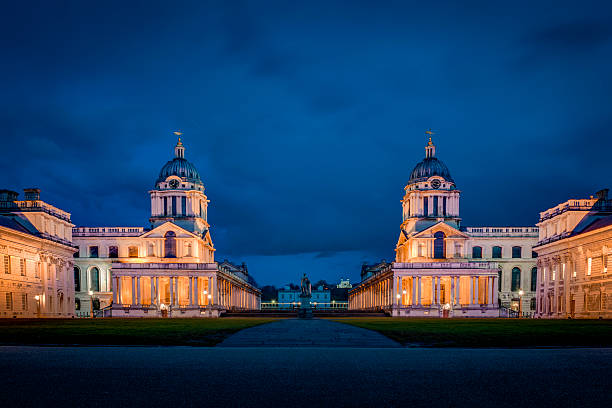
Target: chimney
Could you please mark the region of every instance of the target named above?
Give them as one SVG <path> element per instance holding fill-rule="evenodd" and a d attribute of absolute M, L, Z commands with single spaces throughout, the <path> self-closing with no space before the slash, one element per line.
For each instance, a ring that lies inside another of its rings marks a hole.
<path fill-rule="evenodd" d="M 40 189 L 36 188 L 28 188 L 24 189 L 25 200 L 28 201 L 36 201 L 40 200 Z"/>
<path fill-rule="evenodd" d="M 606 188 L 601 190 L 596 193 L 598 200 L 604 201 L 608 200 L 608 195 L 609 189 Z"/>
<path fill-rule="evenodd" d="M 12 202 L 16 201 L 18 197 L 18 193 L 14 191 L 10 190 L 3 189 L 1 190 L 0 191 L 0 202 Z"/>

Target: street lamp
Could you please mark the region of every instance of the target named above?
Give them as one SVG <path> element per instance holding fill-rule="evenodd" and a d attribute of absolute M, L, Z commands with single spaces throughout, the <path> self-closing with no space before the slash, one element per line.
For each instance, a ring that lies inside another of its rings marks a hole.
<path fill-rule="evenodd" d="M 521 318 L 522 316 L 522 297 L 524 294 L 524 292 L 521 288 L 518 292 L 519 296 L 519 314 L 518 318 Z"/>
<path fill-rule="evenodd" d="M 93 291 L 91 290 L 89 290 L 88 293 L 90 297 L 90 318 L 93 318 Z"/>
<path fill-rule="evenodd" d="M 37 314 L 40 318 L 40 297 L 39 295 L 35 295 L 34 297 L 36 301 L 37 313 Z"/>

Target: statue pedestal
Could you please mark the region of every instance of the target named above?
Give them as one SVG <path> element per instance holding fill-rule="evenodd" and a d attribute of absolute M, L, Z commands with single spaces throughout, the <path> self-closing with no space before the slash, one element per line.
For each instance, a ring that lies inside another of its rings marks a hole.
<path fill-rule="evenodd" d="M 300 307 L 298 310 L 298 317 L 301 318 L 311 318 L 313 317 L 311 304 L 311 296 L 304 295 L 300 295 Z"/>

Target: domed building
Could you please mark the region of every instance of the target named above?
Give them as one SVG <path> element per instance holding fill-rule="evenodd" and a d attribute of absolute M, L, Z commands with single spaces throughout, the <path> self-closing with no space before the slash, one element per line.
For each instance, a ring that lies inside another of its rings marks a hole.
<path fill-rule="evenodd" d="M 465 317 L 499 317 L 500 306 L 509 312 L 512 308 L 530 313 L 535 310 L 533 303 L 535 289 L 529 280 L 534 280 L 535 262 L 530 249 L 537 243 L 538 227 L 462 227 L 460 215 L 460 193 L 448 168 L 436 155 L 436 148 L 430 136 L 425 149 L 425 158 L 416 164 L 410 175 L 402 202 L 402 220 L 399 237 L 395 250 L 396 258 L 391 268 L 365 268 L 362 272 L 362 282 L 350 291 L 349 308 L 356 310 L 383 310 L 394 316 Z"/>
<path fill-rule="evenodd" d="M 127 317 L 217 317 L 226 310 L 248 310 L 259 309 L 260 293 L 245 270 L 235 274 L 232 268 L 220 268 L 214 259 L 214 247 L 207 218 L 209 200 L 204 193 L 205 187 L 195 166 L 185 158 L 185 148 L 180 137 L 174 149 L 174 158 L 163 165 L 154 184 L 154 188 L 150 191 L 151 207 L 150 227 L 78 227 L 73 229 L 74 242 L 79 246 L 74 268 L 77 303 L 76 315 L 87 315 L 97 309 L 100 316 Z"/>

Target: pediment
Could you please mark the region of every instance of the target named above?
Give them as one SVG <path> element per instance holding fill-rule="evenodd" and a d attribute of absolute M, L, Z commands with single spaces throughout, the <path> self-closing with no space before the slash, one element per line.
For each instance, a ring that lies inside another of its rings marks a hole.
<path fill-rule="evenodd" d="M 175 233 L 177 238 L 200 238 L 200 237 L 184 229 L 173 223 L 168 221 L 149 231 L 141 236 L 143 238 L 164 238 L 167 232 L 172 231 Z"/>
<path fill-rule="evenodd" d="M 412 237 L 417 238 L 433 238 L 434 234 L 440 231 L 444 233 L 446 238 L 461 238 L 466 239 L 470 238 L 467 234 L 441 221 L 419 232 Z"/>

